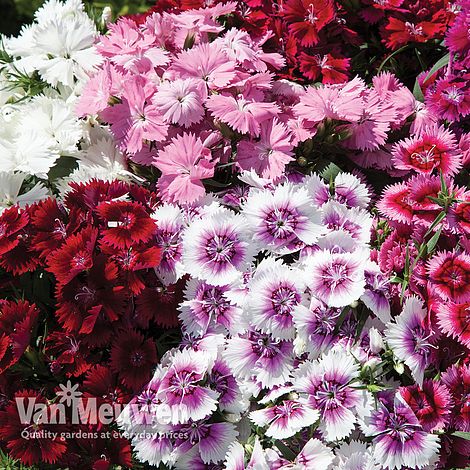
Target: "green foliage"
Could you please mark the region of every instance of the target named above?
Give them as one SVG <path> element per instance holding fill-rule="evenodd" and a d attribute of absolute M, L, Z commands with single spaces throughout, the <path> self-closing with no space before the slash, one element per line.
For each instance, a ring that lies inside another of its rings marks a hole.
<path fill-rule="evenodd" d="M 32 19 L 34 12 L 45 2 L 42 0 L 14 0 L 15 7 L 18 14 L 23 17 Z"/>
<path fill-rule="evenodd" d="M 18 461 L 11 458 L 6 454 L 0 450 L 0 468 L 3 470 L 37 470 L 33 467 L 28 467 L 23 465 Z"/>
<path fill-rule="evenodd" d="M 107 6 L 111 7 L 114 19 L 119 16 L 131 14 L 142 13 L 148 10 L 155 2 L 147 0 L 120 0 L 100 1 L 84 0 L 85 4 L 93 8 L 93 9 L 101 11 Z"/>
<path fill-rule="evenodd" d="M 57 161 L 55 165 L 51 168 L 48 174 L 48 181 L 54 181 L 58 179 L 58 178 L 62 178 L 68 176 L 74 169 L 78 168 L 78 164 L 75 158 L 66 156 L 61 156 Z"/>
<path fill-rule="evenodd" d="M 442 67 L 448 66 L 450 58 L 450 53 L 446 53 L 441 59 L 439 59 L 429 71 L 425 77 L 423 81 L 425 82 L 435 73 L 439 71 Z M 424 102 L 424 96 L 418 81 L 417 77 L 413 89 L 413 93 L 416 99 L 420 101 Z"/>

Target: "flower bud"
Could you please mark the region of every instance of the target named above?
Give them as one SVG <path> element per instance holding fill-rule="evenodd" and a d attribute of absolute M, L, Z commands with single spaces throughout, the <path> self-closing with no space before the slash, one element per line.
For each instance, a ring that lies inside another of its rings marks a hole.
<path fill-rule="evenodd" d="M 373 371 L 381 362 L 381 360 L 377 357 L 372 357 L 366 361 L 363 367 L 364 367 L 364 370 L 368 370 Z"/>
<path fill-rule="evenodd" d="M 104 7 L 101 18 L 101 21 L 103 25 L 106 25 L 112 21 L 112 11 L 110 6 L 105 6 L 107 7 Z"/>
<path fill-rule="evenodd" d="M 402 362 L 398 362 L 394 364 L 394 368 L 398 374 L 402 375 L 404 372 L 404 364 Z"/>
<path fill-rule="evenodd" d="M 295 354 L 300 355 L 302 355 L 307 349 L 307 344 L 305 340 L 297 336 L 294 340 L 294 350 Z"/>
<path fill-rule="evenodd" d="M 226 413 L 225 416 L 226 421 L 230 422 L 231 423 L 236 423 L 240 421 L 241 417 L 242 416 L 238 413 Z"/>
<path fill-rule="evenodd" d="M 378 354 L 383 348 L 384 350 L 384 344 L 382 336 L 380 332 L 374 327 L 372 327 L 369 331 L 369 345 L 370 351 L 374 354 Z"/>

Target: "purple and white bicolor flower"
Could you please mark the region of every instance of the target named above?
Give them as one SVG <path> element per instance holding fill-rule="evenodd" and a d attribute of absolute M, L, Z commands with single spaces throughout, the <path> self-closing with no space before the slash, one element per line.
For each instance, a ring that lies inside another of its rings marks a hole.
<path fill-rule="evenodd" d="M 352 253 L 337 253 L 326 250 L 319 251 L 305 259 L 305 272 L 307 285 L 311 290 L 313 295 L 330 307 L 344 307 L 359 299 L 364 292 L 365 285 L 364 268 L 366 262 L 369 257 L 369 251 L 365 249 L 358 249 Z"/>
<path fill-rule="evenodd" d="M 265 449 L 265 453 L 268 464 L 270 470 L 330 470 L 334 455 L 331 449 L 329 448 L 318 439 L 313 438 L 306 442 L 306 443 L 293 461 L 290 461 L 280 455 L 274 447 Z"/>
<path fill-rule="evenodd" d="M 360 300 L 385 324 L 391 321 L 390 313 L 391 308 L 388 297 L 389 287 L 389 281 L 387 277 L 381 273 L 378 264 L 370 260 L 368 260 L 365 266 L 365 272 L 366 288 Z"/>
<path fill-rule="evenodd" d="M 177 447 L 176 454 L 176 459 L 180 461 L 179 457 L 197 449 L 202 462 L 206 464 L 215 463 L 219 462 L 223 460 L 231 444 L 236 441 L 238 434 L 234 424 L 226 422 L 209 423 L 205 421 L 193 422 L 180 428 L 179 432 L 182 438 L 176 440 L 175 446 Z"/>
<path fill-rule="evenodd" d="M 315 423 L 318 419 L 320 415 L 318 411 L 313 409 L 307 404 L 300 401 L 292 400 L 285 400 L 281 403 L 271 407 L 254 411 L 250 413 L 250 419 L 256 425 L 262 427 L 268 426 L 266 432 L 266 436 L 281 439 L 289 438 L 294 435 L 302 429 Z"/>
<path fill-rule="evenodd" d="M 180 207 L 180 209 L 183 215 L 185 226 L 189 225 L 195 221 L 212 215 L 224 209 L 222 208 L 220 203 L 220 199 L 216 195 L 212 193 L 208 193 L 200 199 L 190 204 L 186 204 Z"/>
<path fill-rule="evenodd" d="M 270 470 L 270 467 L 267 461 L 258 437 L 256 436 L 250 460 L 245 465 L 245 451 L 243 446 L 238 442 L 233 443 L 230 447 L 225 459 L 224 468 L 226 470 Z"/>
<path fill-rule="evenodd" d="M 217 358 L 225 343 L 225 337 L 223 334 L 216 332 L 208 331 L 205 335 L 197 338 L 189 335 L 183 335 L 181 342 L 180 347 L 187 348 L 196 351 L 204 352 L 209 358 L 210 363 L 213 364 Z M 162 358 L 161 363 L 165 360 L 166 355 L 170 353 L 170 351 Z"/>
<path fill-rule="evenodd" d="M 222 328 L 222 332 L 228 331 L 233 332 L 236 326 L 238 332 L 241 330 L 242 318 L 242 309 L 232 304 L 226 294 L 229 290 L 229 286 L 213 286 L 204 281 L 193 278 L 188 281 L 184 294 L 185 301 L 182 302 L 179 307 L 180 312 L 179 317 L 182 323 L 183 330 L 186 334 L 197 337 L 203 336 L 208 330 L 210 326 L 217 328 Z"/>
<path fill-rule="evenodd" d="M 331 449 L 329 448 L 318 439 L 312 437 L 305 445 L 296 458 L 292 466 L 283 467 L 284 470 L 328 470 L 334 458 L 334 455 Z"/>
<path fill-rule="evenodd" d="M 152 431 L 154 426 L 162 424 L 158 422 L 156 414 L 158 407 L 162 402 L 158 395 L 158 390 L 160 386 L 162 377 L 164 374 L 164 370 L 159 364 L 151 380 L 139 394 L 133 397 L 131 401 L 124 407 L 116 421 L 119 427 L 130 436 L 145 432 L 149 429 Z"/>
<path fill-rule="evenodd" d="M 168 203 L 157 208 L 151 217 L 157 222 L 157 228 L 155 233 L 156 243 L 162 250 L 162 256 L 160 264 L 156 269 L 156 273 L 165 285 L 171 284 L 177 281 L 185 271 L 181 262 L 182 256 L 182 251 L 181 234 L 184 226 L 183 215 L 180 209 Z"/>
<path fill-rule="evenodd" d="M 270 388 L 263 397 L 258 399 L 259 404 L 267 405 L 271 402 L 275 402 L 275 401 L 283 396 L 293 392 L 293 385 L 289 383 L 287 384 Z"/>
<path fill-rule="evenodd" d="M 334 200 L 341 204 L 345 205 L 349 208 L 358 207 L 366 209 L 370 202 L 370 192 L 366 185 L 360 181 L 360 179 L 353 174 L 340 172 L 336 177 L 333 184 L 334 188 L 333 194 L 328 184 L 326 184 L 322 178 L 315 174 L 305 177 L 304 182 L 310 196 L 315 202 L 317 206 L 321 206 L 330 200 Z"/>
<path fill-rule="evenodd" d="M 333 469 L 336 470 L 381 470 L 381 465 L 374 462 L 373 451 L 373 447 L 359 441 L 352 441 L 349 443 L 344 443 L 339 447 L 335 451 L 336 456 Z"/>
<path fill-rule="evenodd" d="M 204 280 L 213 285 L 220 286 L 228 285 L 240 277 L 243 271 L 247 269 L 254 256 L 256 249 L 249 240 L 244 217 L 225 209 L 219 209 L 200 219 L 193 221 L 185 231 L 183 237 L 183 262 L 188 274 L 194 277 Z"/>
<path fill-rule="evenodd" d="M 275 187 L 274 192 L 268 189 L 260 190 L 252 189 L 245 203 L 241 209 L 248 222 L 249 228 L 261 249 L 268 249 L 274 253 L 283 254 L 298 251 L 303 245 L 311 245 L 317 241 L 319 237 L 325 233 L 325 228 L 321 222 L 321 213 L 315 206 L 313 201 L 309 196 L 307 190 L 289 183 Z"/>
<path fill-rule="evenodd" d="M 212 414 L 217 408 L 217 399 L 219 395 L 217 392 L 201 384 L 205 378 L 209 368 L 212 365 L 210 356 L 202 351 L 197 351 L 186 349 L 176 351 L 170 356 L 165 359 L 170 363 L 164 371 L 158 391 L 158 397 L 162 403 L 168 405 L 171 410 L 171 424 L 187 423 L 190 419 L 194 421 L 200 420 L 205 418 Z"/>
<path fill-rule="evenodd" d="M 430 342 L 433 333 L 426 324 L 426 319 L 427 313 L 422 301 L 415 296 L 410 296 L 405 301 L 402 312 L 399 316 L 395 317 L 394 322 L 387 323 L 387 328 L 385 332 L 385 337 L 388 344 L 396 357 L 402 361 L 410 368 L 412 376 L 420 386 L 423 384 L 425 368 L 429 365 L 431 351 L 434 346 Z"/>
<path fill-rule="evenodd" d="M 305 287 L 301 273 L 296 269 L 288 266 L 279 261 L 267 259 L 260 263 L 249 284 L 249 292 L 245 306 L 246 316 L 255 327 L 262 332 L 271 334 L 274 338 L 282 340 L 289 340 L 294 338 L 295 334 L 293 319 L 294 312 L 301 306 Z"/>
<path fill-rule="evenodd" d="M 159 429 L 158 433 L 155 429 L 154 432 L 150 431 L 141 435 L 140 434 L 132 440 L 133 449 L 138 460 L 149 464 L 158 467 L 161 463 L 165 464 L 169 464 L 173 462 L 173 445 L 168 437 Z"/>
<path fill-rule="evenodd" d="M 303 183 L 310 197 L 314 202 L 317 207 L 321 207 L 327 202 L 331 199 L 331 195 L 329 185 L 318 175 L 314 173 L 305 177 Z"/>
<path fill-rule="evenodd" d="M 293 313 L 293 318 L 294 324 L 297 334 L 294 340 L 295 351 L 299 356 L 304 352 L 309 352 L 312 358 L 316 358 L 323 352 L 330 347 L 335 340 L 334 331 L 338 317 L 341 313 L 341 308 L 331 308 L 316 298 L 312 296 L 309 307 L 303 305 L 297 308 Z"/>
<path fill-rule="evenodd" d="M 292 342 L 277 339 L 268 334 L 262 333 L 256 330 L 251 330 L 243 335 L 231 338 L 227 342 L 226 350 L 222 353 L 225 360 L 231 369 L 236 378 L 248 379 L 254 376 L 262 387 L 271 387 L 284 384 L 289 378 L 290 371 L 292 370 L 293 358 L 293 347 Z"/>
<path fill-rule="evenodd" d="M 326 225 L 329 230 L 335 231 L 339 231 L 347 233 L 358 243 L 363 245 L 369 243 L 371 237 L 372 217 L 366 210 L 358 207 L 350 208 L 336 201 L 331 200 L 322 206 L 322 222 Z"/>
<path fill-rule="evenodd" d="M 381 465 L 381 468 L 392 470 L 404 467 L 421 469 L 430 463 L 436 456 L 439 446 L 439 436 L 425 432 L 422 428 L 417 418 L 409 406 L 397 394 L 392 405 L 386 406 L 382 403 L 379 408 L 371 413 L 362 429 L 367 436 L 374 436 L 373 442 L 374 448 L 374 459 L 376 463 Z"/>
<path fill-rule="evenodd" d="M 332 349 L 319 360 L 301 364 L 295 374 L 294 389 L 304 397 L 312 408 L 320 411 L 321 417 L 319 429 L 326 440 L 331 441 L 347 438 L 354 429 L 357 420 L 354 413 L 355 407 L 360 405 L 363 399 L 362 391 L 351 387 L 351 382 L 359 376 L 359 369 L 351 355 L 340 350 Z"/>
<path fill-rule="evenodd" d="M 335 178 L 334 182 L 335 196 L 332 198 L 342 204 L 344 204 L 348 207 L 358 207 L 366 209 L 370 203 L 370 192 L 366 185 L 356 176 L 350 173 L 341 172 Z"/>
<path fill-rule="evenodd" d="M 358 246 L 358 242 L 352 238 L 352 237 L 348 232 L 341 230 L 336 230 L 328 233 L 317 241 L 313 247 L 306 247 L 302 249 L 300 259 L 303 259 L 310 255 L 315 255 L 315 253 L 322 250 L 326 250 L 332 253 L 351 253 L 357 250 Z"/>
<path fill-rule="evenodd" d="M 229 366 L 221 359 L 217 359 L 214 363 L 208 376 L 208 385 L 219 394 L 218 401 L 218 406 L 220 410 L 235 414 L 240 413 L 249 407 L 249 401 L 244 397 L 237 381 L 233 375 Z"/>

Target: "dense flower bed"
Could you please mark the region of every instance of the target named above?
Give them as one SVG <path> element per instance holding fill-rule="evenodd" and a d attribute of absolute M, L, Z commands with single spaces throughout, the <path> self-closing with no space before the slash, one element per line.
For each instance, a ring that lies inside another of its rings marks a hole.
<path fill-rule="evenodd" d="M 470 466 L 470 183 L 469 2 L 288 0 L 284 2 L 160 0 L 147 14 L 110 21 L 109 11 L 93 21 L 78 0 L 47 1 L 18 37 L 3 38 L 0 60 L 0 444 L 5 466 L 15 459 L 36 468 L 161 468 L 345 470 L 350 469 L 450 469 Z"/>

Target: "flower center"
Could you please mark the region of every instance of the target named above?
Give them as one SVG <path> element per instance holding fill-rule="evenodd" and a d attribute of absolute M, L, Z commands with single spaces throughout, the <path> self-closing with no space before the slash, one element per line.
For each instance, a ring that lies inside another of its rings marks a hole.
<path fill-rule="evenodd" d="M 456 86 L 452 86 L 452 87 L 446 89 L 442 94 L 443 98 L 455 105 L 459 105 L 462 101 L 464 97 L 464 96 Z"/>
<path fill-rule="evenodd" d="M 314 316 L 311 322 L 311 334 L 318 334 L 322 335 L 331 334 L 334 330 L 336 324 L 336 320 L 340 312 L 317 308 L 312 312 Z"/>
<path fill-rule="evenodd" d="M 133 218 L 131 214 L 126 214 L 121 218 L 120 223 L 119 225 L 123 226 L 127 228 L 132 224 Z"/>
<path fill-rule="evenodd" d="M 465 286 L 468 282 L 470 277 L 466 266 L 460 266 L 459 264 L 448 262 L 443 267 L 441 277 L 444 284 L 450 284 L 450 289 L 457 289 Z"/>
<path fill-rule="evenodd" d="M 341 406 L 346 397 L 343 386 L 340 384 L 333 381 L 329 382 L 325 380 L 319 387 L 313 396 L 318 406 L 324 410 L 330 410 L 335 409 Z"/>
<path fill-rule="evenodd" d="M 423 29 L 421 26 L 417 26 L 414 24 L 410 22 L 406 22 L 405 25 L 405 27 L 408 33 L 413 36 L 422 36 L 423 34 Z"/>
<path fill-rule="evenodd" d="M 75 296 L 74 299 L 82 302 L 87 303 L 91 302 L 94 298 L 95 294 L 95 291 L 87 286 L 83 286 L 80 290 Z"/>
<path fill-rule="evenodd" d="M 432 335 L 427 333 L 422 327 L 416 327 L 413 332 L 415 347 L 415 352 L 420 355 L 425 356 L 429 355 L 429 349 L 433 346 L 429 343 L 429 339 Z"/>
<path fill-rule="evenodd" d="M 283 208 L 277 208 L 266 214 L 265 219 L 265 223 L 268 233 L 274 238 L 284 240 L 291 237 L 294 233 L 299 223 L 297 211 L 285 207 Z"/>
<path fill-rule="evenodd" d="M 305 18 L 305 20 L 313 25 L 315 24 L 318 19 L 318 18 L 314 9 L 314 5 L 313 4 L 309 4 L 309 7 L 308 12 Z"/>
<path fill-rule="evenodd" d="M 424 143 L 417 147 L 415 151 L 411 153 L 410 158 L 411 162 L 421 169 L 426 171 L 430 171 L 436 167 L 439 163 L 441 159 L 441 152 L 437 149 L 436 151 L 436 144 L 431 145 Z"/>
<path fill-rule="evenodd" d="M 210 260 L 218 264 L 223 264 L 228 263 L 232 260 L 236 253 L 235 246 L 235 241 L 226 235 L 216 235 L 207 241 L 206 246 L 206 252 Z"/>
<path fill-rule="evenodd" d="M 271 299 L 272 308 L 276 314 L 281 315 L 290 315 L 293 309 L 300 301 L 300 296 L 297 291 L 290 286 L 285 284 L 281 284 L 272 294 Z"/>
<path fill-rule="evenodd" d="M 212 287 L 208 289 L 205 289 L 202 295 L 201 301 L 201 305 L 203 310 L 207 316 L 212 317 L 218 318 L 219 316 L 223 316 L 230 306 L 230 304 L 224 296 L 222 291 L 216 287 Z"/>
<path fill-rule="evenodd" d="M 130 359 L 133 366 L 141 366 L 144 361 L 144 354 L 140 351 L 134 351 L 131 355 Z"/>
<path fill-rule="evenodd" d="M 322 273 L 322 277 L 326 282 L 330 284 L 330 288 L 333 289 L 343 284 L 347 278 L 348 270 L 346 266 L 340 263 L 333 263 L 323 269 Z"/>
<path fill-rule="evenodd" d="M 72 267 L 80 269 L 85 269 L 87 266 L 87 258 L 86 253 L 80 252 L 79 251 L 72 259 Z"/>
<path fill-rule="evenodd" d="M 267 358 L 272 358 L 276 356 L 280 351 L 278 347 L 279 341 L 271 338 L 266 335 L 262 335 L 257 333 L 250 333 L 249 338 L 252 343 L 252 351 L 260 357 Z"/>
<path fill-rule="evenodd" d="M 192 393 L 193 385 L 194 380 L 192 372 L 184 370 L 179 371 L 175 371 L 173 376 L 170 378 L 169 383 L 171 391 L 179 396 L 187 395 Z"/>
<path fill-rule="evenodd" d="M 55 220 L 56 224 L 54 228 L 54 233 L 56 233 L 65 238 L 67 234 L 66 235 L 66 230 L 65 226 L 61 220 L 57 218 Z"/>

